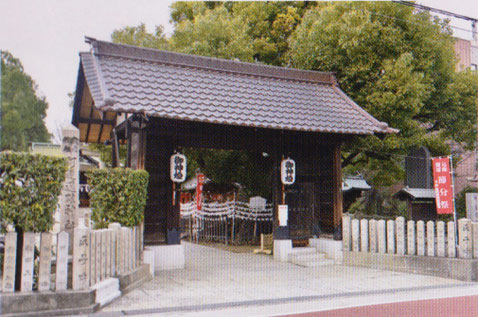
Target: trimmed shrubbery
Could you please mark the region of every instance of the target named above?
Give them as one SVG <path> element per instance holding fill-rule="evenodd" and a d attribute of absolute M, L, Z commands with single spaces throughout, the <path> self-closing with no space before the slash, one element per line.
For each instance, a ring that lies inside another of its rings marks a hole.
<path fill-rule="evenodd" d="M 54 222 L 53 215 L 57 206 L 59 196 L 61 192 L 62 186 L 68 166 L 68 160 L 63 157 L 53 157 L 37 154 L 33 155 L 28 153 L 4 152 L 0 152 L 0 214 L 1 230 L 5 233 L 6 226 L 12 224 L 18 232 L 43 232 L 51 230 Z"/>
<path fill-rule="evenodd" d="M 135 226 L 140 224 L 143 220 L 143 212 L 146 204 L 149 175 L 145 170 L 133 170 L 126 168 L 115 168 L 113 169 L 97 169 L 87 172 L 88 179 L 88 183 L 90 187 L 90 204 L 92 211 L 92 218 L 96 228 L 103 228 L 107 227 L 109 223 L 117 222 L 124 226 Z"/>

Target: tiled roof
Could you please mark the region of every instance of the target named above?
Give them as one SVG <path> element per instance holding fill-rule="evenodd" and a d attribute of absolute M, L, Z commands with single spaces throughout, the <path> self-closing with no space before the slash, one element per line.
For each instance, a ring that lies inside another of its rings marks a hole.
<path fill-rule="evenodd" d="M 366 180 L 361 177 L 357 177 L 349 176 L 351 177 L 347 177 L 343 178 L 342 185 L 342 191 L 345 192 L 353 189 L 360 190 L 369 190 L 372 188 L 366 181 Z"/>
<path fill-rule="evenodd" d="M 242 126 L 330 133 L 357 134 L 390 133 L 398 131 L 378 121 L 362 109 L 343 93 L 338 86 L 332 73 L 319 72 L 277 67 L 183 54 L 110 43 L 87 38 L 92 47 L 91 52 L 80 53 L 84 73 L 96 107 L 103 111 L 141 113 L 151 116 L 174 119 Z"/>
<path fill-rule="evenodd" d="M 418 199 L 435 199 L 435 193 L 434 189 L 420 188 L 409 188 L 408 186 L 403 188 L 400 191 L 395 194 L 396 196 L 405 194 L 406 195 L 412 198 L 413 200 Z"/>

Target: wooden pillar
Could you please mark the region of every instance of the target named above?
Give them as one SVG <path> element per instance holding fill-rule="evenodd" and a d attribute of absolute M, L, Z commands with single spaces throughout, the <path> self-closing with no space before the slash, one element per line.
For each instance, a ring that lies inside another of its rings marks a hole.
<path fill-rule="evenodd" d="M 341 143 L 337 143 L 334 148 L 333 159 L 333 180 L 334 184 L 333 205 L 334 216 L 333 220 L 334 226 L 334 240 L 341 240 L 342 238 L 341 225 L 343 210 L 342 182 L 341 152 Z"/>
<path fill-rule="evenodd" d="M 166 243 L 170 245 L 173 244 L 180 244 L 180 204 L 178 186 L 179 188 L 180 184 L 175 184 L 176 193 L 174 196 L 173 188 L 173 183 L 170 178 L 168 173 L 167 177 L 168 189 L 168 207 L 169 211 L 167 215 L 167 228 Z M 168 146 L 168 153 L 166 162 L 167 166 L 167 172 L 170 168 L 170 156 L 173 155 L 173 148 L 170 143 L 171 147 Z M 173 203 L 173 196 L 175 201 Z"/>
<path fill-rule="evenodd" d="M 281 154 L 277 152 L 273 152 L 273 167 L 272 180 L 273 206 L 273 233 L 274 239 L 289 239 L 289 226 L 279 226 L 279 222 L 278 207 L 282 202 L 282 184 L 280 178 L 281 178 L 280 174 Z"/>

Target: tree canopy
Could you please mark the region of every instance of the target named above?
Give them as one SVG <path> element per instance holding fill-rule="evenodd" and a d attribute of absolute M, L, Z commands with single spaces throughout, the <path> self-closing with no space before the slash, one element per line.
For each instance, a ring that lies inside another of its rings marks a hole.
<path fill-rule="evenodd" d="M 46 116 L 46 112 L 48 105 L 44 97 L 39 97 L 36 92 L 36 85 L 30 76 L 25 73 L 21 62 L 6 51 L 2 51 L 1 56 L 1 109 L 2 113 L 1 124 L 1 139 L 0 150 L 26 151 L 30 142 L 49 142 L 50 136 L 43 120 Z"/>
<path fill-rule="evenodd" d="M 389 185 L 403 178 L 403 157 L 413 148 L 426 145 L 434 155 L 448 154 L 450 150 L 446 142 L 452 140 L 470 149 L 474 146 L 476 137 L 476 92 L 478 88 L 478 74 L 469 71 L 455 72 L 454 40 L 447 22 L 432 16 L 426 12 L 416 12 L 412 8 L 389 2 L 331 2 L 327 3 L 301 2 L 176 2 L 171 7 L 171 17 L 175 32 L 167 39 L 162 32 L 158 35 L 147 33 L 143 26 L 118 30 L 113 35 L 113 41 L 145 46 L 155 42 L 149 39 L 145 44 L 144 38 L 155 38 L 162 43 L 156 47 L 181 52 L 306 69 L 334 72 L 341 88 L 359 105 L 375 117 L 401 131 L 396 135 L 360 137 L 345 146 L 343 156 L 343 165 L 347 172 L 361 172 L 376 185 Z M 135 36 L 128 36 L 132 30 L 136 31 Z"/>

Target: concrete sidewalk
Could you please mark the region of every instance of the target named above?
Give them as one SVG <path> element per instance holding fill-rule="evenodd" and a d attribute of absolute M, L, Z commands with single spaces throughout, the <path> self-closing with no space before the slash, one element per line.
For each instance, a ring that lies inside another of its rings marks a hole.
<path fill-rule="evenodd" d="M 289 263 L 274 262 L 272 256 L 229 252 L 184 242 L 187 267 L 183 270 L 165 271 L 161 272 L 151 281 L 136 289 L 104 308 L 97 315 L 111 316 L 132 315 L 154 315 L 163 314 L 168 316 L 187 315 L 195 316 L 254 315 L 272 315 L 323 310 L 345 307 L 419 299 L 478 294 L 478 283 L 468 283 L 449 279 L 427 276 L 334 265 L 311 268 L 300 267 Z"/>

